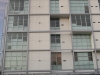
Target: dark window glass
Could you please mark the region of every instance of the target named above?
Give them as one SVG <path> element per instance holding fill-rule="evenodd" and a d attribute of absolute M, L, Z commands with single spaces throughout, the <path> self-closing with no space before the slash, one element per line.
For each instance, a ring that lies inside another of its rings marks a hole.
<path fill-rule="evenodd" d="M 81 20 L 80 19 L 76 19 L 77 22 L 81 22 Z"/>
<path fill-rule="evenodd" d="M 19 20 L 22 20 L 24 16 L 19 16 Z"/>
<path fill-rule="evenodd" d="M 24 9 L 24 7 L 20 7 L 20 11 L 23 11 Z"/>
<path fill-rule="evenodd" d="M 23 41 L 27 41 L 27 37 L 23 37 Z"/>
<path fill-rule="evenodd" d="M 27 36 L 27 34 L 25 33 L 23 33 L 23 36 Z"/>
<path fill-rule="evenodd" d="M 60 43 L 60 39 L 56 39 L 56 43 Z"/>
<path fill-rule="evenodd" d="M 19 20 L 19 25 L 23 25 L 23 20 Z"/>
<path fill-rule="evenodd" d="M 85 19 L 81 19 L 83 23 L 84 21 L 85 23 Z"/>
<path fill-rule="evenodd" d="M 13 26 L 17 26 L 18 20 L 14 20 L 13 25 Z"/>
<path fill-rule="evenodd" d="M 85 19 L 85 15 L 81 15 L 81 19 Z"/>
<path fill-rule="evenodd" d="M 56 40 L 55 39 L 51 39 L 51 43 L 56 43 Z"/>
<path fill-rule="evenodd" d="M 13 39 L 17 39 L 17 37 L 15 36 L 13 37 L 11 38 Z"/>
<path fill-rule="evenodd" d="M 18 7 L 15 7 L 15 11 L 18 11 Z"/>
<path fill-rule="evenodd" d="M 74 19 L 75 19 L 75 15 L 72 15 L 71 18 Z"/>
<path fill-rule="evenodd" d="M 28 19 L 28 16 L 24 16 L 24 19 Z"/>
<path fill-rule="evenodd" d="M 86 26 L 86 23 L 82 23 L 82 26 Z"/>
<path fill-rule="evenodd" d="M 19 33 L 18 36 L 22 36 L 22 33 Z"/>
<path fill-rule="evenodd" d="M 53 35 L 51 35 L 51 43 L 60 43 L 60 35 L 58 34 L 59 35 L 55 34 Z"/>
<path fill-rule="evenodd" d="M 92 57 L 92 53 L 88 53 L 89 58 L 91 55 Z"/>
<path fill-rule="evenodd" d="M 17 33 L 13 33 L 12 35 L 13 37 L 17 37 Z"/>
<path fill-rule="evenodd" d="M 77 60 L 78 62 L 78 57 L 74 57 L 76 62 Z"/>
<path fill-rule="evenodd" d="M 56 34 L 56 38 L 60 38 L 60 35 L 58 34 Z"/>
<path fill-rule="evenodd" d="M 51 27 L 55 27 L 55 21 L 51 21 L 50 23 Z"/>
<path fill-rule="evenodd" d="M 77 17 L 79 20 L 80 16 L 81 15 L 76 15 L 76 19 Z"/>
<path fill-rule="evenodd" d="M 100 9 L 100 0 L 98 0 L 99 6 Z"/>
<path fill-rule="evenodd" d="M 86 22 L 90 23 L 90 19 L 86 19 Z"/>
<path fill-rule="evenodd" d="M 56 36 L 55 35 L 51 35 L 51 38 L 54 39 L 55 39 Z"/>
<path fill-rule="evenodd" d="M 85 17 L 90 19 L 90 15 L 85 15 L 87 16 Z"/>
<path fill-rule="evenodd" d="M 81 23 L 78 23 L 76 24 L 81 26 Z"/>
<path fill-rule="evenodd" d="M 93 61 L 92 57 L 88 57 L 89 61 Z"/>
<path fill-rule="evenodd" d="M 8 49 L 11 49 L 11 46 L 8 46 Z"/>
<path fill-rule="evenodd" d="M 50 21 L 50 26 L 53 27 L 59 27 L 59 18 L 51 18 Z"/>
<path fill-rule="evenodd" d="M 87 26 L 91 26 L 91 24 L 89 23 L 87 23 Z"/>
<path fill-rule="evenodd" d="M 14 20 L 15 18 L 17 21 L 18 17 L 19 16 L 14 16 Z"/>
<path fill-rule="evenodd" d="M 74 53 L 75 58 L 77 55 L 77 53 Z"/>
<path fill-rule="evenodd" d="M 22 39 L 22 37 L 18 37 L 18 39 Z"/>
<path fill-rule="evenodd" d="M 28 24 L 24 23 L 24 26 L 27 27 L 27 25 Z"/>
<path fill-rule="evenodd" d="M 72 19 L 72 23 L 76 23 L 76 20 L 74 19 Z"/>

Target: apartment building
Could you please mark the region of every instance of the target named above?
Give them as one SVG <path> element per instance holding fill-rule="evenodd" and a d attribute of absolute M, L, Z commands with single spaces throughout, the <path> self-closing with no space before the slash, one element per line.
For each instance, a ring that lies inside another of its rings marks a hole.
<path fill-rule="evenodd" d="M 83 75 L 81 74 L 88 75 L 92 74 L 90 75 L 100 74 L 100 0 L 9 0 L 8 4 L 6 4 L 5 15 L 4 23 L 2 48 L 3 52 L 2 71 L 2 75 Z"/>

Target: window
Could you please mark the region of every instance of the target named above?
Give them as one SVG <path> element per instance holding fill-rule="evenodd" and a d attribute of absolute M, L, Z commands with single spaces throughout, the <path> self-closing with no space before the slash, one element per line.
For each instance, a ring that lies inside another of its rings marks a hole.
<path fill-rule="evenodd" d="M 26 55 L 27 57 L 26 52 L 6 52 L 5 59 L 5 70 L 26 70 L 26 63 L 27 61 L 26 62 L 27 59 Z"/>
<path fill-rule="evenodd" d="M 59 18 L 51 18 L 50 20 L 50 24 L 51 30 L 60 30 L 59 22 Z"/>
<path fill-rule="evenodd" d="M 6 50 L 27 50 L 27 33 L 8 33 L 7 36 L 7 43 Z"/>
<path fill-rule="evenodd" d="M 89 11 L 88 0 L 70 0 L 70 8 L 72 13 L 89 13 Z"/>
<path fill-rule="evenodd" d="M 61 49 L 60 38 L 60 34 L 52 34 L 51 37 L 51 49 L 56 49 L 54 50 Z"/>
<path fill-rule="evenodd" d="M 85 34 L 87 35 L 83 35 L 79 34 L 81 35 L 75 34 L 73 36 L 73 43 L 74 49 L 91 49 L 92 48 L 91 41 L 91 35 Z"/>
<path fill-rule="evenodd" d="M 92 29 L 90 19 L 90 15 L 71 15 L 72 26 L 73 30 L 91 30 Z"/>
<path fill-rule="evenodd" d="M 99 6 L 100 9 L 100 0 L 98 0 Z"/>
<path fill-rule="evenodd" d="M 52 70 L 61 70 L 62 69 L 61 56 L 61 52 L 52 52 L 51 55 L 51 60 Z"/>
<path fill-rule="evenodd" d="M 92 53 L 90 52 L 84 53 L 86 52 L 78 52 L 77 54 L 77 51 L 74 55 L 75 59 L 75 68 L 78 69 L 93 69 L 94 68 L 92 56 Z"/>
<path fill-rule="evenodd" d="M 27 31 L 28 29 L 28 16 L 9 16 L 8 19 L 8 31 Z"/>
<path fill-rule="evenodd" d="M 59 13 L 59 0 L 50 0 L 50 12 L 53 13 Z"/>
<path fill-rule="evenodd" d="M 10 0 L 10 8 L 9 6 L 10 10 L 9 8 L 10 11 L 8 12 L 13 13 L 19 14 L 18 13 L 22 14 L 26 13 L 24 14 L 28 13 L 29 0 Z"/>

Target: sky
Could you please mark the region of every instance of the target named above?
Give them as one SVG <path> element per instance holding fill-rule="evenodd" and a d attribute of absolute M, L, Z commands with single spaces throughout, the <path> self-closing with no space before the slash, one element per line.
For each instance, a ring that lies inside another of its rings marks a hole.
<path fill-rule="evenodd" d="M 3 24 L 4 14 L 5 6 L 5 2 L 6 4 L 8 0 L 0 0 L 0 43 L 1 45 L 1 40 L 2 30 Z"/>

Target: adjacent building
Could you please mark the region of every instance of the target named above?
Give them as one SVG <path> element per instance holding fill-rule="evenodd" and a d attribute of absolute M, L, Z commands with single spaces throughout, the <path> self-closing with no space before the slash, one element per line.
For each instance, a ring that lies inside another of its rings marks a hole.
<path fill-rule="evenodd" d="M 8 4 L 6 4 L 5 15 L 4 20 L 3 41 L 2 45 L 3 43 L 2 50 L 3 48 L 2 74 L 5 75 L 75 75 L 90 74 L 94 75 L 96 74 L 100 74 L 100 0 L 9 0 Z"/>

